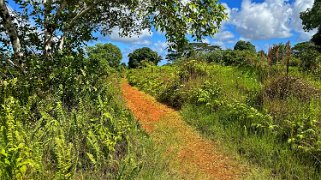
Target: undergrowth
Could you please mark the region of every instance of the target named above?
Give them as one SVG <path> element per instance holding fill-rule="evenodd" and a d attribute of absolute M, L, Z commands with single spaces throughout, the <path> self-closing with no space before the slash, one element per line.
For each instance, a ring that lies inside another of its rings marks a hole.
<path fill-rule="evenodd" d="M 277 65 L 273 66 L 262 66 L 262 68 L 242 66 L 226 66 L 205 63 L 201 61 L 187 60 L 172 65 L 131 70 L 128 74 L 129 82 L 144 91 L 151 94 L 161 101 L 180 110 L 185 120 L 196 128 L 207 137 L 221 141 L 224 146 L 235 152 L 252 164 L 269 170 L 269 176 L 284 179 L 300 179 L 304 178 L 317 179 L 321 176 L 320 168 L 321 135 L 320 128 L 321 108 L 320 90 L 317 86 L 320 82 L 305 75 L 294 68 L 290 68 L 286 74 L 283 67 Z"/>
<path fill-rule="evenodd" d="M 120 91 L 120 73 L 99 60 L 85 58 L 80 55 L 61 56 L 50 60 L 42 60 L 38 57 L 28 58 L 25 75 L 8 65 L 4 65 L 0 67 L 2 71 L 9 75 L 0 80 L 0 179 L 128 179 L 133 179 L 147 173 L 145 169 L 152 163 L 157 164 L 160 172 L 166 172 L 161 163 L 151 158 L 156 156 L 153 151 L 155 147 L 147 135 L 143 133 L 129 111 L 125 109 Z"/>

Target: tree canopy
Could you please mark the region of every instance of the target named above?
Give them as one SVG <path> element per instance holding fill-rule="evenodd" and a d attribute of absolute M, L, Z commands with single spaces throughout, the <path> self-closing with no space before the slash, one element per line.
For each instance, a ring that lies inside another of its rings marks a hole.
<path fill-rule="evenodd" d="M 295 45 L 292 49 L 292 51 L 293 55 L 297 57 L 298 58 L 302 57 L 301 56 L 304 52 L 309 50 L 313 50 L 317 51 L 318 49 L 314 43 L 310 42 L 301 42 L 303 43 L 299 43 Z"/>
<path fill-rule="evenodd" d="M 87 50 L 88 55 L 90 59 L 94 59 L 108 62 L 109 66 L 114 67 L 118 67 L 120 64 L 122 58 L 122 54 L 120 49 L 116 46 L 110 43 L 106 44 L 99 44 L 101 43 L 97 44 L 93 47 L 88 47 Z"/>
<path fill-rule="evenodd" d="M 217 50 L 221 50 L 221 47 L 216 45 L 211 45 L 207 43 L 190 43 L 184 47 L 181 51 L 177 51 L 175 50 L 171 51 L 167 54 L 166 59 L 170 61 L 174 61 L 179 58 L 182 57 L 187 57 L 185 58 L 191 57 L 199 53 L 207 53 L 212 52 Z"/>
<path fill-rule="evenodd" d="M 256 52 L 256 48 L 255 47 L 251 42 L 241 40 L 237 42 L 234 47 L 234 50 L 241 50 L 241 51 L 245 50 L 250 51 L 255 53 Z"/>
<path fill-rule="evenodd" d="M 306 12 L 301 12 L 300 17 L 301 17 L 304 28 L 306 31 L 310 31 L 316 28 L 317 28 L 318 31 L 317 32 L 311 39 L 316 45 L 321 46 L 321 6 L 321 0 L 315 0 L 312 8 L 305 11 Z"/>
<path fill-rule="evenodd" d="M 133 53 L 128 54 L 129 60 L 128 64 L 129 68 L 136 68 L 142 66 L 142 62 L 145 61 L 150 62 L 156 65 L 159 63 L 162 58 L 158 55 L 158 53 L 154 51 L 147 47 L 143 47 L 145 48 L 136 49 Z"/>
<path fill-rule="evenodd" d="M 144 29 L 156 28 L 156 30 L 164 32 L 167 39 L 170 43 L 170 48 L 179 49 L 187 43 L 186 34 L 191 34 L 196 40 L 200 40 L 204 36 L 210 36 L 215 34 L 218 30 L 223 20 L 227 18 L 227 14 L 223 5 L 219 4 L 217 0 L 192 0 L 188 1 L 174 0 L 146 0 L 110 0 L 112 1 L 101 0 L 13 0 L 11 6 L 14 2 L 16 4 L 10 7 L 7 0 L 0 0 L 0 46 L 9 51 L 13 50 L 15 55 L 21 57 L 27 53 L 39 53 L 43 55 L 49 55 L 56 52 L 68 51 L 72 51 L 82 46 L 84 42 L 94 39 L 93 32 L 99 32 L 103 35 L 107 35 L 117 28 L 121 36 L 129 36 L 140 32 Z"/>

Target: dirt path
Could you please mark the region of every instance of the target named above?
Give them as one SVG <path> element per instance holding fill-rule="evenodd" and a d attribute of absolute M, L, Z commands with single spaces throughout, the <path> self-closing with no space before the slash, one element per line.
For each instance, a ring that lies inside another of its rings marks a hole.
<path fill-rule="evenodd" d="M 150 135 L 157 146 L 162 146 L 164 149 L 164 155 L 166 159 L 171 159 L 169 165 L 171 169 L 185 179 L 242 179 L 244 172 L 244 168 L 231 157 L 228 156 L 218 149 L 214 142 L 204 139 L 191 127 L 182 120 L 178 112 L 158 102 L 152 97 L 132 87 L 125 81 L 122 84 L 122 91 L 128 107 L 132 112 L 146 132 Z"/>

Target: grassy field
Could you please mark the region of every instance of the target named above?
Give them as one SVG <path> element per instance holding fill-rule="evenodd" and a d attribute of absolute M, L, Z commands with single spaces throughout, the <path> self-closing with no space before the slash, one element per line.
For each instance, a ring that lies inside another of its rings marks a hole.
<path fill-rule="evenodd" d="M 310 75 L 302 73 L 292 67 L 288 76 L 279 70 L 266 77 L 262 80 L 255 71 L 233 66 L 224 66 L 195 61 L 189 61 L 182 64 L 160 67 L 150 67 L 133 70 L 128 73 L 129 83 L 154 96 L 160 101 L 179 109 L 185 121 L 197 128 L 205 137 L 217 140 L 232 153 L 236 153 L 250 163 L 265 169 L 272 178 L 297 179 L 307 178 L 316 179 L 320 178 L 320 140 L 321 134 L 319 128 L 321 113 L 319 93 L 320 89 L 320 81 L 316 80 Z"/>

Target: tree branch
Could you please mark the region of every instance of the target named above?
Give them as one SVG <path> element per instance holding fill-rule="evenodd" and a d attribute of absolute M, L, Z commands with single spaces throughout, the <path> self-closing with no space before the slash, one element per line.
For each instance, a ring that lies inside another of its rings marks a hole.
<path fill-rule="evenodd" d="M 16 26 L 15 26 L 13 18 L 11 16 L 8 8 L 4 1 L 5 0 L 0 0 L 0 16 L 2 19 L 3 25 L 6 30 L 9 37 L 14 51 L 14 55 L 18 57 L 19 58 L 23 57 L 23 54 L 20 40 L 18 36 L 18 31 Z"/>

